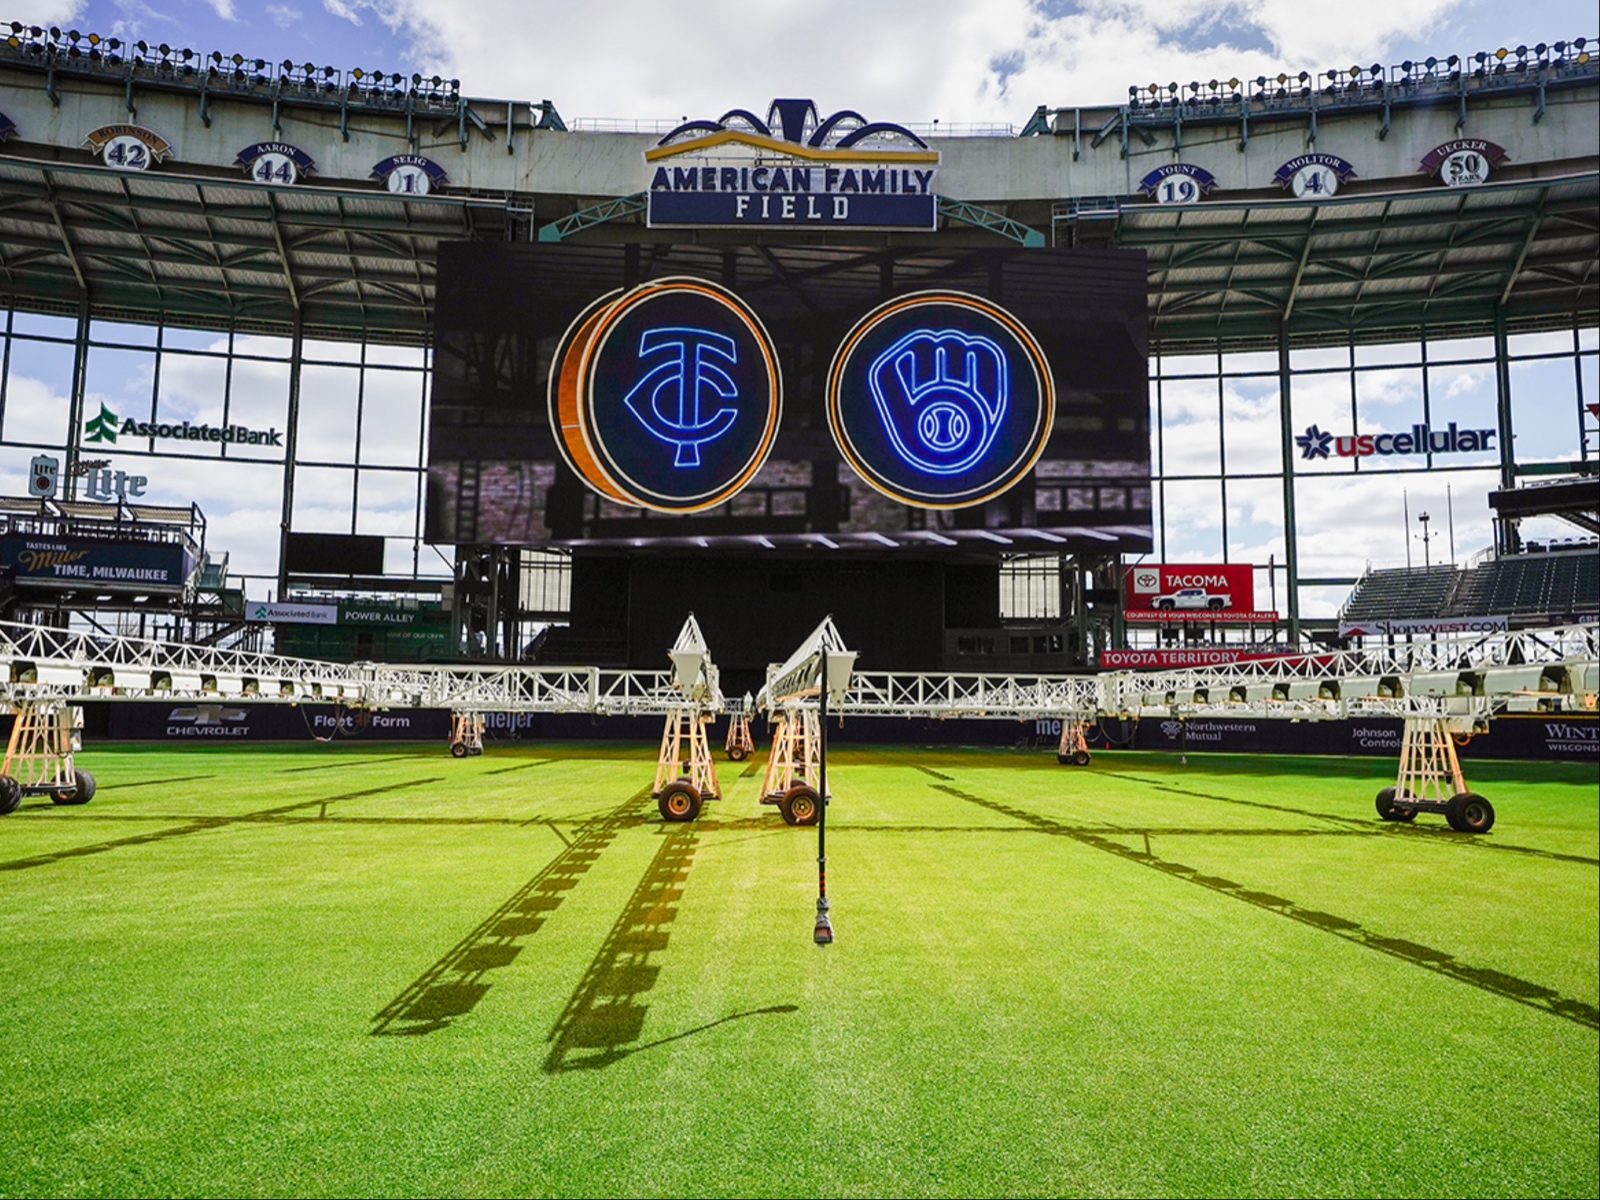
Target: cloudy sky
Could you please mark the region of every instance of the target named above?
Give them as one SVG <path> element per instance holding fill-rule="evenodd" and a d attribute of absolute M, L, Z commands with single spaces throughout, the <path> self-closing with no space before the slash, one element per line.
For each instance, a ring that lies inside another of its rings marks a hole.
<path fill-rule="evenodd" d="M 713 117 L 734 106 L 762 109 L 774 95 L 813 97 L 823 109 L 856 108 L 875 120 L 1023 123 L 1037 106 L 1117 103 L 1131 84 L 1255 76 L 1269 70 L 1317 70 L 1592 36 L 1600 26 L 1590 2 L 1554 0 L 1509 4 L 1494 0 L 979 0 L 587 0 L 281 0 L 19 0 L 11 17 L 154 42 L 344 67 L 425 72 L 459 78 L 469 95 L 552 101 L 568 119 Z"/>
<path fill-rule="evenodd" d="M 853 107 L 878 120 L 1023 123 L 1037 106 L 1118 103 L 1130 84 L 1367 64 L 1596 35 L 1600 26 L 1592 6 L 1561 0 L 1512 5 L 1481 0 L 1339 0 L 1082 0 L 855 0 L 683 0 L 672 6 L 628 0 L 453 0 L 18 0 L 12 19 L 269 59 L 456 76 L 470 95 L 553 101 L 566 118 L 705 118 L 737 106 L 762 110 L 774 95 L 813 97 L 824 110 Z M 1467 472 L 1354 477 L 1347 461 L 1307 468 L 1298 488 L 1301 570 L 1309 576 L 1343 576 L 1445 553 L 1453 536 L 1460 558 L 1488 543 L 1494 454 Z M 408 538 L 416 520 L 418 447 L 409 436 L 391 446 L 363 425 L 363 469 L 303 468 L 297 476 L 295 528 L 346 532 L 356 500 L 358 532 L 390 535 L 389 570 L 442 570 L 445 559 Z M 1276 379 L 1233 379 L 1225 387 L 1227 464 L 1222 464 L 1215 380 L 1163 384 L 1154 466 L 1169 474 L 1272 470 L 1278 455 Z M 211 523 L 212 545 L 232 551 L 236 569 L 268 575 L 276 568 L 280 465 L 130 458 L 115 465 L 152 472 L 152 500 L 200 504 Z M 1234 561 L 1283 562 L 1282 494 L 1278 480 L 1235 480 L 1168 483 L 1158 553 L 1173 561 L 1216 561 L 1226 545 Z M 168 416 L 219 420 L 224 386 L 231 390 L 234 418 L 281 426 L 286 392 L 282 348 L 246 337 L 238 351 L 266 357 L 240 363 L 224 385 L 225 337 L 169 331 L 167 346 L 201 354 L 163 356 L 160 407 Z M 63 443 L 72 352 L 64 343 L 14 341 L 0 457 L 0 493 L 20 494 L 32 452 Z M 1577 453 L 1570 358 L 1512 369 L 1520 455 L 1554 459 Z M 301 454 L 336 464 L 353 461 L 355 373 L 329 365 L 312 381 L 322 402 L 302 429 Z M 94 351 L 88 366 L 89 411 L 148 412 L 156 362 L 152 350 Z M 1483 363 L 1429 368 L 1436 413 L 1474 427 L 1493 424 L 1493 374 Z M 1421 369 L 1361 375 L 1362 429 L 1403 429 L 1421 418 Z M 1348 423 L 1348 375 L 1300 379 L 1294 398 L 1296 425 Z M 421 415 L 420 358 L 368 377 L 367 394 L 409 414 L 394 428 L 415 431 Z M 23 315 L 18 333 L 70 337 L 67 318 Z M 1327 587 L 1304 595 L 1307 615 L 1331 615 L 1348 589 Z M 1518 339 L 1518 352 L 1571 351 L 1570 334 Z M 1435 544 L 1424 548 L 1405 521 L 1428 509 L 1435 515 Z M 1598 392 L 1593 356 L 1585 359 L 1585 396 Z M 125 331 L 114 338 L 148 345 L 149 331 Z M 324 345 L 312 353 L 338 359 L 352 348 Z M 1526 529 L 1541 537 L 1566 529 Z"/>

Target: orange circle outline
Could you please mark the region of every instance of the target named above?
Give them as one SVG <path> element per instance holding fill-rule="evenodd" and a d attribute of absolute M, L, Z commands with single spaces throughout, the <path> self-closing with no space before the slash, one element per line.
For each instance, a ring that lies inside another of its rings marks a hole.
<path fill-rule="evenodd" d="M 764 464 L 774 444 L 782 413 L 782 379 L 771 337 L 757 315 L 736 294 L 716 284 L 694 277 L 670 276 L 635 286 L 596 314 L 592 327 L 582 333 L 583 341 L 576 381 L 576 402 L 581 408 L 578 425 L 589 453 L 593 455 L 596 468 L 636 506 L 668 514 L 691 514 L 724 504 L 745 487 Z M 592 368 L 617 320 L 653 295 L 675 291 L 697 292 L 723 305 L 743 322 L 761 349 L 769 378 L 768 417 L 761 442 L 740 474 L 702 500 L 688 505 L 669 506 L 644 498 L 660 496 L 639 486 L 623 487 L 600 459 L 611 457 L 593 431 L 594 403 Z"/>
<path fill-rule="evenodd" d="M 837 448 L 861 480 L 886 497 L 911 507 L 939 510 L 953 510 L 981 505 L 1013 488 L 1035 466 L 1049 440 L 1056 408 L 1054 381 L 1042 348 L 1022 322 L 993 301 L 968 293 L 950 290 L 928 290 L 908 294 L 884 302 L 861 318 L 840 345 L 829 368 L 825 402 L 831 432 Z M 1007 473 L 1008 481 L 981 496 L 971 499 L 944 503 L 910 498 L 873 478 L 860 455 L 856 453 L 840 419 L 839 377 L 854 346 L 881 321 L 901 309 L 942 301 L 976 309 L 1007 328 L 1027 353 L 1033 367 L 1042 401 L 1034 433 L 1039 442 L 1030 455 Z M 1046 432 L 1038 438 L 1040 427 Z"/>
<path fill-rule="evenodd" d="M 547 401 L 551 424 L 558 450 L 569 467 L 600 494 L 624 504 L 634 503 L 604 470 L 589 446 L 579 410 L 577 368 L 582 348 L 587 345 L 594 325 L 607 310 L 626 294 L 625 289 L 616 289 L 602 295 L 582 310 L 558 342 L 547 382 Z"/>

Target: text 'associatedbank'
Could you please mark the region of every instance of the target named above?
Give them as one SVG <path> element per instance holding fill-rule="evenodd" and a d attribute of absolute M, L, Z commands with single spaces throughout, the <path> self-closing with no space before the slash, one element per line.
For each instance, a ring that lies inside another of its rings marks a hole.
<path fill-rule="evenodd" d="M 274 428 L 260 430 L 238 425 L 191 424 L 188 420 L 179 424 L 140 422 L 130 419 L 125 420 L 118 432 L 119 436 L 126 436 L 239 444 L 282 446 L 283 431 Z"/>

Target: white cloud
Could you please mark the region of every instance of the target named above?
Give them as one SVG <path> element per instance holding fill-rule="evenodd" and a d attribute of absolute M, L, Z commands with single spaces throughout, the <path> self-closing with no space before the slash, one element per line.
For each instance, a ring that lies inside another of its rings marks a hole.
<path fill-rule="evenodd" d="M 730 107 L 762 107 L 773 95 L 813 96 L 825 110 L 852 107 L 877 120 L 1023 121 L 1036 105 L 1116 104 L 1132 84 L 1252 76 L 1271 70 L 1314 70 L 1382 59 L 1396 40 L 1437 35 L 1471 0 L 1419 0 L 1403 5 L 1367 0 L 1088 0 L 1067 11 L 1050 11 L 1038 0 L 885 0 L 868 5 L 837 0 L 692 1 L 668 7 L 638 0 L 600 0 L 584 5 L 537 0 L 323 0 L 329 11 L 354 21 L 363 9 L 412 41 L 412 65 L 458 77 L 471 94 L 554 100 L 564 115 L 642 117 L 716 116 Z"/>
<path fill-rule="evenodd" d="M 219 18 L 228 21 L 237 21 L 233 0 L 204 0 Z"/>
<path fill-rule="evenodd" d="M 120 15 L 111 25 L 109 32 L 111 36 L 130 39 L 140 36 L 151 22 L 174 24 L 172 17 L 155 9 L 139 0 L 115 0 L 115 6 Z"/>
<path fill-rule="evenodd" d="M 273 19 L 279 29 L 286 30 L 304 15 L 302 11 L 283 5 L 268 5 L 265 10 Z"/>
<path fill-rule="evenodd" d="M 347 3 L 343 0 L 323 0 L 323 7 L 331 15 L 349 22 L 357 27 L 364 25 L 357 9 L 365 6 L 358 0 L 354 3 Z"/>
<path fill-rule="evenodd" d="M 64 27 L 82 13 L 87 4 L 87 0 L 41 0 L 26 6 L 26 23 L 47 27 L 55 25 Z"/>

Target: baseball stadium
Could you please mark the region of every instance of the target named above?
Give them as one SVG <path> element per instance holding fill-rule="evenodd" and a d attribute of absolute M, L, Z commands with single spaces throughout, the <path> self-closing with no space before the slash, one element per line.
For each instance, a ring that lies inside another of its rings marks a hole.
<path fill-rule="evenodd" d="M 1600 65 L 1594 36 L 1223 80 L 1138 82 L 1090 107 L 1030 98 L 1012 124 L 940 124 L 783 96 L 664 119 L 581 119 L 553 101 L 479 97 L 468 79 L 272 58 L 24 22 L 0 22 L 0 820 L 0 1074 L 10 1095 L 0 1195 L 1596 1195 L 1600 1188 Z"/>

